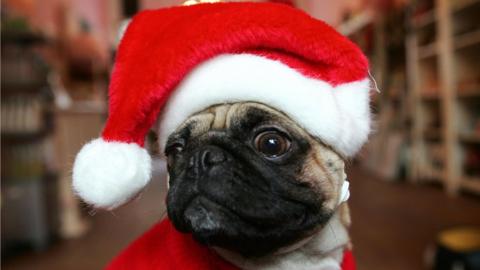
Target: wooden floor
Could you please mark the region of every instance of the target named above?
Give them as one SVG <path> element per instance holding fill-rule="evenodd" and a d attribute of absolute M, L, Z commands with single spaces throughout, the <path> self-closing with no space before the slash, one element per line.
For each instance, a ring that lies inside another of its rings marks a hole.
<path fill-rule="evenodd" d="M 458 226 L 480 226 L 480 197 L 465 195 L 454 198 L 446 196 L 443 190 L 438 186 L 413 185 L 402 182 L 387 182 L 377 178 L 359 169 L 353 169 L 350 174 L 352 189 L 350 203 L 352 210 L 352 234 L 354 246 L 354 252 L 360 270 L 412 270 L 429 269 L 424 265 L 427 257 L 426 250 L 434 244 L 436 235 L 442 230 Z"/>
<path fill-rule="evenodd" d="M 471 196 L 463 196 L 455 198 L 446 197 L 439 187 L 431 186 L 416 186 L 400 182 L 388 182 L 377 178 L 359 168 L 354 167 L 348 172 L 351 185 L 351 197 L 350 202 L 353 220 L 352 235 L 354 243 L 354 250 L 359 270 L 409 270 L 424 269 L 425 252 L 428 246 L 434 243 L 435 236 L 440 230 L 456 226 L 471 225 L 480 226 L 480 198 Z M 114 212 L 100 212 L 90 217 L 92 229 L 84 238 L 60 242 L 44 252 L 27 254 L 2 262 L 2 270 L 24 270 L 28 269 L 43 270 L 67 269 L 71 270 L 100 269 L 116 254 L 129 243 L 164 215 L 164 174 L 160 171 L 141 197 L 128 205 Z"/>

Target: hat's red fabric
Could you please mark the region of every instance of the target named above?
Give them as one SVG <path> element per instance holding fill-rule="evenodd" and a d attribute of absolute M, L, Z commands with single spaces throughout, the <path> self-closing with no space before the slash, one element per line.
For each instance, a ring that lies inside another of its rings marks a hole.
<path fill-rule="evenodd" d="M 320 79 L 334 85 L 365 79 L 368 75 L 368 61 L 359 48 L 328 25 L 307 15 L 302 11 L 281 4 L 263 3 L 217 3 L 144 11 L 135 16 L 127 30 L 119 47 L 115 65 L 111 78 L 110 91 L 109 117 L 101 137 L 107 141 L 134 142 L 143 147 L 146 134 L 153 124 L 168 98 L 185 75 L 201 62 L 224 53 L 253 53 L 281 61 L 309 77 Z"/>
<path fill-rule="evenodd" d="M 117 257 L 107 266 L 106 270 L 170 270 L 174 269 L 189 270 L 239 270 L 239 269 L 221 258 L 206 247 L 201 245 L 194 240 L 190 234 L 184 234 L 177 231 L 167 217 L 160 222 L 134 242 Z M 341 266 L 343 270 L 355 270 L 355 265 L 351 251 L 345 251 L 343 261 Z"/>

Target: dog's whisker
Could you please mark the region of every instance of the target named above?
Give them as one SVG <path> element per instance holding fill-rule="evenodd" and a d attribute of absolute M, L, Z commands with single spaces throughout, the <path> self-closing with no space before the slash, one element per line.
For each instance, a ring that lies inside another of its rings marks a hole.
<path fill-rule="evenodd" d="M 333 236 L 335 240 L 335 245 L 339 244 L 340 242 L 338 239 L 337 235 L 336 235 L 335 231 L 332 226 L 331 223 L 328 223 L 328 226 L 330 230 L 331 231 Z"/>
<path fill-rule="evenodd" d="M 88 214 L 91 216 L 94 216 L 96 213 L 97 212 L 96 209 L 92 208 L 93 209 L 88 210 Z"/>
<path fill-rule="evenodd" d="M 162 219 L 167 216 L 167 210 L 165 209 L 160 215 Z"/>

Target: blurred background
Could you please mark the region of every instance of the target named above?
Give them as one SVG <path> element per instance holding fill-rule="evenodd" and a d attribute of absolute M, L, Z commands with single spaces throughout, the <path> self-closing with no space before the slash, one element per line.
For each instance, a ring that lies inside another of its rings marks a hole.
<path fill-rule="evenodd" d="M 348 172 L 351 184 L 352 236 L 359 270 L 391 269 L 480 269 L 480 0 L 339 0 L 333 1 L 279 0 L 271 1 L 293 6 L 329 23 L 360 46 L 371 60 L 371 73 L 379 91 L 372 93 L 372 108 L 376 118 L 375 131 L 369 143 L 349 165 Z M 165 164 L 159 159 L 155 159 L 154 179 L 141 196 L 126 206 L 112 212 L 96 211 L 78 201 L 70 189 L 72 160 L 82 144 L 99 135 L 107 113 L 107 87 L 119 35 L 129 18 L 140 10 L 195 3 L 200 1 L 158 0 L 1 0 L 1 268 L 6 269 L 100 269 L 130 242 L 165 215 Z M 157 156 L 153 134 L 149 141 L 152 154 Z"/>

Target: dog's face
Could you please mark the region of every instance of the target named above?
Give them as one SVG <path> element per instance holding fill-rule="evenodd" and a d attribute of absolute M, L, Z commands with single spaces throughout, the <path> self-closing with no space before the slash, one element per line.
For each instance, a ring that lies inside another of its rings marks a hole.
<path fill-rule="evenodd" d="M 319 229 L 329 220 L 337 206 L 340 184 L 344 177 L 344 162 L 340 156 L 311 136 L 285 115 L 265 105 L 249 102 L 215 106 L 192 116 L 168 138 L 165 153 L 168 159 L 169 185 L 167 200 L 168 215 L 177 229 L 183 232 L 192 233 L 195 239 L 203 244 L 225 248 L 239 253 L 245 256 L 262 256 L 303 239 Z"/>

